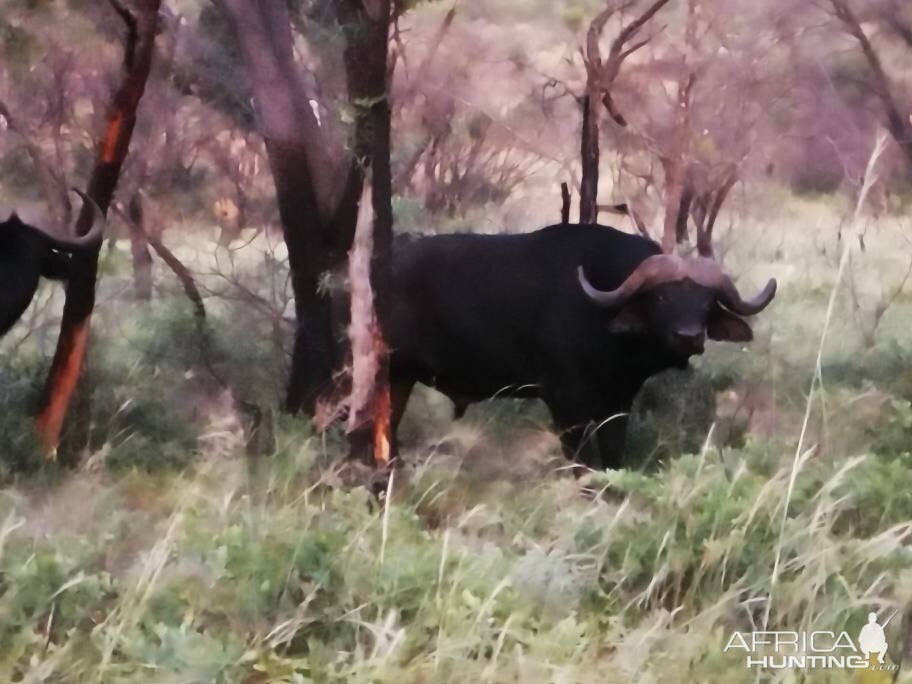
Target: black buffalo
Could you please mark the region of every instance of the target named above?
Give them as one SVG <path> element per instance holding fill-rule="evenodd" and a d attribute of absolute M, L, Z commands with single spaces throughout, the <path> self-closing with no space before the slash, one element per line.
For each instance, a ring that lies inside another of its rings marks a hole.
<path fill-rule="evenodd" d="M 104 229 L 103 215 L 98 206 L 82 193 L 77 193 L 92 206 L 94 214 L 92 229 L 83 237 L 67 239 L 55 237 L 36 227 L 25 223 L 14 213 L 4 222 L 0 223 L 0 337 L 6 334 L 26 310 L 35 294 L 41 277 L 65 281 L 70 278 L 70 255 L 98 248 L 103 237 Z"/>
<path fill-rule="evenodd" d="M 663 255 L 657 243 L 603 225 L 554 225 L 532 233 L 512 235 L 459 234 L 422 237 L 399 244 L 393 256 L 392 305 L 386 331 L 391 351 L 392 426 L 395 431 L 415 382 L 435 387 L 454 401 L 458 416 L 469 403 L 502 396 L 539 397 L 548 405 L 567 455 L 594 469 L 621 466 L 628 416 L 635 396 L 648 377 L 669 368 L 686 368 L 690 357 L 703 352 L 705 339 L 750 342 L 753 332 L 743 317 L 760 313 L 774 297 L 777 283 L 772 279 L 754 299 L 745 300 L 714 260 Z"/>

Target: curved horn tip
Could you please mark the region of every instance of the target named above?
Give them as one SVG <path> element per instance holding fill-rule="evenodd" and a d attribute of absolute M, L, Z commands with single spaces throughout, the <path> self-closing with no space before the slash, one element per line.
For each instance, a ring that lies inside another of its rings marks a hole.
<path fill-rule="evenodd" d="M 745 302 L 752 311 L 747 315 L 756 315 L 765 309 L 772 301 L 777 291 L 778 284 L 776 278 L 770 278 L 760 293 L 750 300 Z"/>
<path fill-rule="evenodd" d="M 589 299 L 594 299 L 596 297 L 597 293 L 589 281 L 585 274 L 584 268 L 581 264 L 577 269 L 577 275 L 578 281 L 583 291 Z"/>
<path fill-rule="evenodd" d="M 89 206 L 92 214 L 91 226 L 85 235 L 73 237 L 60 237 L 39 229 L 50 242 L 53 249 L 70 253 L 94 249 L 100 246 L 103 240 L 107 225 L 105 214 L 91 196 L 75 187 L 68 188 L 83 200 L 84 204 Z"/>
<path fill-rule="evenodd" d="M 93 210 L 102 217 L 105 218 L 105 213 L 91 196 L 87 193 L 74 186 L 70 186 L 70 190 L 79 196 L 82 201 L 92 206 Z"/>
<path fill-rule="evenodd" d="M 579 265 L 577 269 L 577 275 L 579 284 L 583 292 L 588 299 L 597 305 L 601 305 L 601 298 L 606 294 L 597 290 L 589 281 L 587 277 L 583 266 Z"/>
<path fill-rule="evenodd" d="M 107 217 L 106 213 L 91 196 L 87 193 L 72 185 L 71 190 L 80 197 L 84 203 L 90 205 L 95 215 L 93 219 L 93 228 L 89 234 L 98 231 L 103 233 L 106 228 Z M 100 228 L 96 227 L 99 223 L 101 224 Z"/>
<path fill-rule="evenodd" d="M 595 289 L 589 281 L 585 273 L 584 267 L 581 264 L 577 269 L 577 275 L 579 283 L 583 289 L 588 294 L 595 291 Z"/>
<path fill-rule="evenodd" d="M 772 300 L 777 292 L 778 286 L 777 280 L 774 278 L 770 278 L 765 286 L 761 292 L 764 298 L 768 298 L 768 303 Z"/>

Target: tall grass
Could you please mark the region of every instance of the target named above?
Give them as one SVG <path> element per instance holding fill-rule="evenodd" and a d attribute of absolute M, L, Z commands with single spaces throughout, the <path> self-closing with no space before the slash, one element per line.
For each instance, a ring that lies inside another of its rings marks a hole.
<path fill-rule="evenodd" d="M 777 465 L 766 446 L 681 457 L 652 475 L 623 471 L 591 476 L 606 496 L 587 501 L 572 478 L 558 476 L 479 488 L 469 466 L 432 460 L 406 469 L 397 480 L 389 504 L 380 508 L 364 490 L 335 489 L 330 469 L 315 468 L 320 442 L 310 438 L 258 472 L 237 461 L 211 463 L 190 474 L 153 479 L 140 474 L 111 477 L 80 473 L 39 499 L 5 494 L 0 552 L 3 589 L 0 598 L 0 676 L 5 681 L 417 681 L 681 681 L 750 681 L 742 658 L 721 653 L 731 630 L 760 629 L 775 556 L 782 559 L 769 628 L 859 630 L 867 611 L 904 608 L 909 598 L 912 499 L 889 500 L 890 493 L 912 491 L 912 469 L 889 458 L 859 457 L 840 463 L 811 458 L 801 470 L 790 498 L 784 534 L 779 534 L 792 464 Z M 805 681 L 834 681 L 835 673 Z M 85 491 L 96 500 L 86 507 Z"/>

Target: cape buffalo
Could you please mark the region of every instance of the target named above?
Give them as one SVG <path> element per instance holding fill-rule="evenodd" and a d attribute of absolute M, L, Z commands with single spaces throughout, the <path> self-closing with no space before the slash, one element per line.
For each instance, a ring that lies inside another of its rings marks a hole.
<path fill-rule="evenodd" d="M 526 234 L 506 235 L 455 234 L 423 237 L 401 244 L 394 253 L 392 299 L 386 334 L 391 348 L 392 427 L 394 435 L 415 381 L 435 387 L 454 401 L 459 416 L 468 403 L 501 396 L 540 397 L 548 406 L 568 457 L 596 469 L 621 466 L 628 415 L 637 392 L 649 377 L 667 368 L 686 368 L 690 357 L 703 352 L 705 339 L 748 342 L 753 331 L 743 317 L 760 313 L 775 296 L 776 282 L 772 279 L 754 299 L 743 299 L 733 283 L 714 260 L 665 255 L 654 241 L 604 226 L 560 224 Z"/>
<path fill-rule="evenodd" d="M 94 213 L 92 229 L 83 237 L 65 239 L 53 236 L 34 226 L 25 223 L 14 213 L 4 222 L 0 223 L 0 338 L 7 333 L 28 307 L 37 289 L 40 277 L 63 281 L 68 280 L 70 272 L 70 255 L 98 248 L 102 240 L 105 226 L 102 213 L 95 203 L 83 193 L 76 191 L 92 208 Z"/>

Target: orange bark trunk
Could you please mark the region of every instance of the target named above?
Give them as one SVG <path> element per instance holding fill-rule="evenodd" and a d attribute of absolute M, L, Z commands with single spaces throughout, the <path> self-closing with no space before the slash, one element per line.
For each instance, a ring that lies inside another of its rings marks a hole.
<path fill-rule="evenodd" d="M 389 383 L 382 383 L 376 398 L 374 421 L 374 458 L 377 466 L 382 467 L 389 463 L 390 457 L 390 421 L 391 401 Z"/>
<path fill-rule="evenodd" d="M 137 5 L 137 16 L 133 15 L 117 3 L 112 3 L 129 28 L 124 60 L 125 74 L 115 94 L 91 179 L 88 186 L 88 194 L 105 213 L 108 209 L 127 153 L 135 124 L 137 108 L 144 92 L 151 65 L 157 19 L 161 0 L 141 0 Z M 61 434 L 68 410 L 80 381 L 89 338 L 91 315 L 94 306 L 98 251 L 92 254 L 74 256 L 71 276 L 55 355 L 45 386 L 41 408 L 34 423 L 48 458 L 56 459 Z M 90 207 L 85 206 L 77 222 L 77 233 L 85 233 L 91 224 L 89 220 L 93 213 Z"/>
<path fill-rule="evenodd" d="M 90 327 L 90 319 L 86 318 L 64 341 L 65 346 L 60 364 L 54 367 L 49 382 L 56 390 L 49 395 L 48 402 L 35 421 L 45 453 L 53 457 L 56 451 L 70 399 L 75 391 L 81 374 L 82 364 L 86 351 Z"/>

